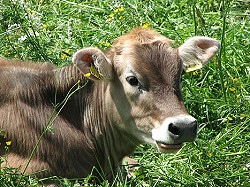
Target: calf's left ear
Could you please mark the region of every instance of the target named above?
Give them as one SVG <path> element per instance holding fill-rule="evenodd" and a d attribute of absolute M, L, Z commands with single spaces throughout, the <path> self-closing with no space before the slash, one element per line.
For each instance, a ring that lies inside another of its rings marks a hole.
<path fill-rule="evenodd" d="M 84 75 L 86 77 L 93 80 L 98 80 L 102 79 L 107 80 L 111 80 L 112 78 L 112 72 L 113 68 L 107 57 L 105 55 L 100 49 L 94 48 L 86 48 L 78 51 L 74 54 L 72 60 L 75 64 L 81 71 Z"/>
<path fill-rule="evenodd" d="M 207 37 L 197 36 L 199 37 L 193 37 L 189 39 L 182 45 L 178 48 L 179 55 L 183 63 L 184 71 L 188 72 L 193 71 L 194 71 L 201 68 L 205 65 L 210 61 L 212 57 L 216 55 L 220 48 L 220 44 L 217 40 Z"/>

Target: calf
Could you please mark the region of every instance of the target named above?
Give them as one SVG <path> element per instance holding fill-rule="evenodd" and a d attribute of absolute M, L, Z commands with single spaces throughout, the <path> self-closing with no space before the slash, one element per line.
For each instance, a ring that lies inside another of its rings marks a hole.
<path fill-rule="evenodd" d="M 153 30 L 137 28 L 127 34 L 116 39 L 111 49 L 105 53 L 96 48 L 88 48 L 78 51 L 73 57 L 74 65 L 62 68 L 58 68 L 46 63 L 42 64 L 1 60 L 0 65 L 0 128 L 4 133 L 1 137 L 1 156 L 6 155 L 1 167 L 9 167 L 20 168 L 20 172 L 33 173 L 38 177 L 57 176 L 71 178 L 85 177 L 92 173 L 97 176 L 112 180 L 120 165 L 123 158 L 132 153 L 136 146 L 142 143 L 155 144 L 161 152 L 172 152 L 180 149 L 184 142 L 190 142 L 195 140 L 197 133 L 197 120 L 188 114 L 184 105 L 181 92 L 181 76 L 184 71 L 190 71 L 198 69 L 205 65 L 217 52 L 220 46 L 216 40 L 206 37 L 192 37 L 178 48 L 171 48 L 172 41 Z M 12 142 L 7 151 L 3 148 L 4 142 Z"/>

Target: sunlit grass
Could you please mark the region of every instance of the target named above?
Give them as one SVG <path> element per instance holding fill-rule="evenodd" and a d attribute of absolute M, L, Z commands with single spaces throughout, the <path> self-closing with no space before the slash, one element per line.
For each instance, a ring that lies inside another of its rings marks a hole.
<path fill-rule="evenodd" d="M 106 49 L 112 45 L 112 40 L 137 26 L 152 27 L 176 42 L 173 46 L 178 46 L 188 38 L 195 35 L 204 35 L 218 39 L 222 44 L 221 53 L 214 58 L 210 64 L 203 69 L 183 76 L 183 93 L 186 105 L 191 115 L 197 118 L 200 124 L 199 136 L 196 142 L 187 144 L 176 154 L 165 155 L 160 153 L 153 147 L 149 145 L 141 145 L 132 156 L 142 164 L 135 172 L 135 176 L 118 182 L 115 186 L 209 186 L 249 186 L 250 160 L 250 43 L 250 3 L 235 0 L 231 1 L 222 0 L 218 1 L 193 1 L 183 0 L 175 1 L 171 0 L 167 1 L 160 0 L 148 1 L 113 1 L 109 0 L 101 1 L 90 0 L 86 1 L 68 0 L 44 1 L 17 1 L 3 0 L 0 7 L 0 57 L 37 61 L 49 61 L 57 65 L 62 66 L 71 63 L 71 58 L 74 52 L 81 48 L 91 46 Z M 0 186 L 16 186 L 19 181 L 19 186 L 38 186 L 38 180 L 28 175 L 24 175 L 20 178 L 15 169 L 1 168 L 0 173 Z M 60 179 L 61 186 L 91 186 L 88 179 L 74 182 L 68 179 Z M 100 186 L 108 186 L 107 180 Z"/>

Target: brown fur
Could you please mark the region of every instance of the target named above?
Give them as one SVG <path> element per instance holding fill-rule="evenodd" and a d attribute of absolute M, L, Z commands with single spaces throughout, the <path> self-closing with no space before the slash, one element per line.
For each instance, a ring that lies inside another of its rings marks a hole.
<path fill-rule="evenodd" d="M 6 137 L 1 136 L 1 150 L 4 155 L 5 141 L 11 141 L 5 163 L 2 163 L 2 167 L 12 167 L 16 168 L 21 167 L 22 172 L 28 162 L 29 157 L 39 138 L 45 130 L 47 125 L 53 124 L 51 131 L 47 131 L 43 137 L 34 155 L 25 172 L 30 173 L 37 172 L 36 177 L 47 177 L 53 175 L 70 178 L 85 177 L 92 172 L 93 167 L 97 167 L 93 174 L 100 177 L 99 173 L 100 171 L 103 178 L 112 179 L 112 172 L 118 170 L 119 164 L 124 156 L 130 154 L 138 143 L 132 142 L 115 129 L 115 127 L 111 127 L 103 108 L 104 104 L 102 102 L 105 85 L 91 82 L 71 96 L 63 108 L 55 108 L 56 104 L 62 103 L 71 88 L 76 89 L 78 85 L 76 81 L 80 80 L 80 85 L 84 85 L 87 81 L 77 69 L 76 67 L 72 66 L 57 69 L 53 66 L 48 64 L 37 64 L 24 62 L 0 60 L 0 75 L 1 79 L 0 96 L 0 129 L 6 132 Z M 123 144 L 123 136 L 128 143 Z M 115 140 L 114 134 L 119 137 L 119 140 Z"/>

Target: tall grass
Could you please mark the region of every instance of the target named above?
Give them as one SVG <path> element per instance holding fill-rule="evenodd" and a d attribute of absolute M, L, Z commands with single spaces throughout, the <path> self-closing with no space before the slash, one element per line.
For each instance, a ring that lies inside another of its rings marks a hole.
<path fill-rule="evenodd" d="M 250 3 L 238 0 L 203 1 L 199 0 L 167 0 L 142 1 L 108 0 L 103 1 L 93 0 L 83 1 L 71 0 L 41 1 L 37 0 L 27 1 L 18 1 L 2 0 L 0 10 L 0 57 L 37 61 L 49 61 L 59 66 L 69 65 L 73 53 L 80 48 L 91 46 L 107 49 L 112 44 L 112 40 L 136 26 L 153 27 L 166 36 L 176 41 L 174 45 L 178 46 L 188 38 L 195 35 L 204 35 L 218 39 L 222 45 L 220 53 L 203 69 L 189 74 L 185 74 L 183 78 L 183 93 L 186 105 L 191 115 L 197 118 L 199 122 L 199 135 L 196 142 L 187 144 L 176 154 L 160 154 L 152 145 L 140 145 L 132 157 L 140 162 L 141 166 L 135 172 L 135 176 L 119 181 L 116 185 L 123 186 L 250 186 L 250 107 Z M 0 173 L 0 186 L 16 186 L 19 176 L 16 169 L 1 168 Z M 38 186 L 38 180 L 29 175 L 22 174 L 20 186 Z M 62 186 L 90 186 L 88 179 L 73 182 L 68 179 L 60 179 Z M 105 180 L 101 186 L 111 185 Z"/>

